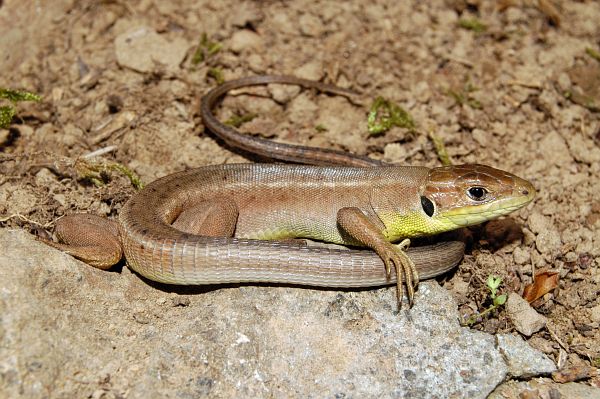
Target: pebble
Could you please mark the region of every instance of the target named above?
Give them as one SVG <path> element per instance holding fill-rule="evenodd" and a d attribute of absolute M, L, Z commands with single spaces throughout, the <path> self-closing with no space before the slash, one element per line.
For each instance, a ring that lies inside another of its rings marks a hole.
<path fill-rule="evenodd" d="M 323 24 L 321 20 L 316 16 L 314 14 L 310 14 L 306 13 L 301 16 L 299 20 L 300 31 L 303 35 L 311 37 L 316 37 L 320 36 L 324 33 L 325 29 Z"/>
<path fill-rule="evenodd" d="M 479 145 L 483 147 L 487 147 L 488 143 L 488 134 L 486 131 L 479 129 L 474 129 L 472 133 L 473 138 Z"/>
<path fill-rule="evenodd" d="M 309 62 L 304 64 L 298 68 L 294 71 L 294 75 L 301 78 L 306 79 L 318 81 L 322 79 L 324 75 L 324 70 L 323 66 L 321 62 L 316 60 L 313 60 Z"/>
<path fill-rule="evenodd" d="M 235 32 L 231 38 L 230 47 L 232 51 L 236 53 L 240 53 L 244 51 L 252 50 L 261 48 L 263 44 L 262 38 L 256 33 L 250 30 L 240 30 Z"/>
<path fill-rule="evenodd" d="M 541 232 L 536 238 L 536 247 L 540 253 L 545 254 L 559 254 L 560 250 L 562 242 L 561 243 L 560 235 L 556 230 L 552 229 L 545 231 Z"/>
<path fill-rule="evenodd" d="M 506 310 L 516 329 L 521 333 L 528 337 L 545 327 L 547 319 L 535 311 L 528 302 L 519 295 L 515 293 L 510 293 L 506 305 Z"/>
<path fill-rule="evenodd" d="M 538 234 L 548 229 L 550 225 L 550 219 L 544 216 L 538 212 L 534 212 L 528 219 L 528 223 L 530 228 L 533 233 Z"/>
<path fill-rule="evenodd" d="M 600 324 L 600 305 L 597 305 L 591 309 L 590 319 L 594 322 L 599 322 Z"/>
<path fill-rule="evenodd" d="M 531 256 L 528 250 L 526 250 L 521 247 L 516 247 L 513 252 L 513 258 L 516 264 L 520 265 L 529 264 L 531 260 Z"/>
<path fill-rule="evenodd" d="M 145 73 L 155 71 L 158 64 L 162 65 L 167 71 L 174 72 L 178 71 L 179 67 L 185 56 L 190 46 L 188 42 L 183 38 L 179 38 L 169 41 L 150 28 L 145 26 L 141 26 L 130 30 L 120 35 L 115 38 L 115 50 L 117 61 L 121 66 L 126 67 L 139 72 Z"/>

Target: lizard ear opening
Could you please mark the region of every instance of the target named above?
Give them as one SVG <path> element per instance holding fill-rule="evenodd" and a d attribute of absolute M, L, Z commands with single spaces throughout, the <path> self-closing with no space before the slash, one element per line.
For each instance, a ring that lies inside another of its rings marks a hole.
<path fill-rule="evenodd" d="M 421 198 L 421 203 L 423 210 L 427 216 L 431 217 L 434 213 L 435 209 L 434 203 L 426 197 L 421 195 L 420 200 Z"/>

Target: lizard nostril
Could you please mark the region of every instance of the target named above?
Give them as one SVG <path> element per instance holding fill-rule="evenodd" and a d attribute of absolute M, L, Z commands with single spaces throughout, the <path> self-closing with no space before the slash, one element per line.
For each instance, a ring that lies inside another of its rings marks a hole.
<path fill-rule="evenodd" d="M 526 189 L 525 188 L 522 192 L 522 194 L 526 196 L 529 195 L 529 191 Z"/>

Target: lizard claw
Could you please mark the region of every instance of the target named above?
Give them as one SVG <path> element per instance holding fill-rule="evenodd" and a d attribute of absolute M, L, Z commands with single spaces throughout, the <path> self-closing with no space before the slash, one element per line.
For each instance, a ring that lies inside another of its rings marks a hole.
<path fill-rule="evenodd" d="M 407 295 L 410 307 L 412 307 L 414 300 L 414 293 L 419 281 L 419 277 L 414 263 L 404 251 L 410 244 L 410 240 L 405 239 L 398 245 L 388 243 L 377 252 L 384 262 L 388 280 L 391 276 L 391 265 L 393 265 L 396 271 L 397 285 L 396 283 L 397 290 L 398 308 L 401 309 L 402 305 L 402 300 L 404 293 L 404 285 L 406 285 Z"/>

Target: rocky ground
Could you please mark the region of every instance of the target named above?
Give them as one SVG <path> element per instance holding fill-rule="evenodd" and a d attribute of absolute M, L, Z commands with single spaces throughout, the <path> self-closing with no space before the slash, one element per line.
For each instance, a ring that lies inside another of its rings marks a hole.
<path fill-rule="evenodd" d="M 346 1 L 245 2 L 174 1 L 0 1 L 0 88 L 23 89 L 41 95 L 41 102 L 18 102 L 12 123 L 0 132 L 0 370 L 0 397 L 67 397 L 334 396 L 387 397 L 451 395 L 509 397 L 600 397 L 600 299 L 600 23 L 600 5 L 597 1 L 517 0 Z M 430 134 L 443 140 L 453 163 L 486 163 L 532 180 L 539 193 L 532 204 L 509 218 L 470 230 L 468 254 L 457 270 L 434 283 L 424 285 L 410 314 L 394 315 L 392 289 L 345 291 L 253 286 L 181 290 L 145 281 L 123 267 L 112 273 L 92 269 L 32 240 L 33 235 L 50 235 L 55 219 L 80 210 L 114 218 L 135 189 L 119 164 L 149 182 L 165 174 L 202 165 L 254 161 L 230 151 L 204 130 L 198 113 L 199 97 L 222 79 L 265 73 L 291 74 L 351 88 L 363 93 L 356 101 L 288 88 L 257 89 L 226 97 L 218 112 L 221 119 L 256 113 L 240 130 L 274 140 L 345 150 L 396 163 L 435 166 L 440 164 Z M 366 121 L 370 104 L 380 95 L 406 108 L 418 126 L 413 130 L 396 127 L 379 136 L 368 136 Z M 456 323 L 489 309 L 491 299 L 485 283 L 490 275 L 502 277 L 501 293 L 509 294 L 507 304 L 462 328 Z M 525 287 L 541 272 L 556 273 L 550 291 L 530 305 L 521 299 Z M 541 365 L 515 366 L 517 360 L 540 359 Z M 517 352 L 524 338 L 533 352 Z"/>

